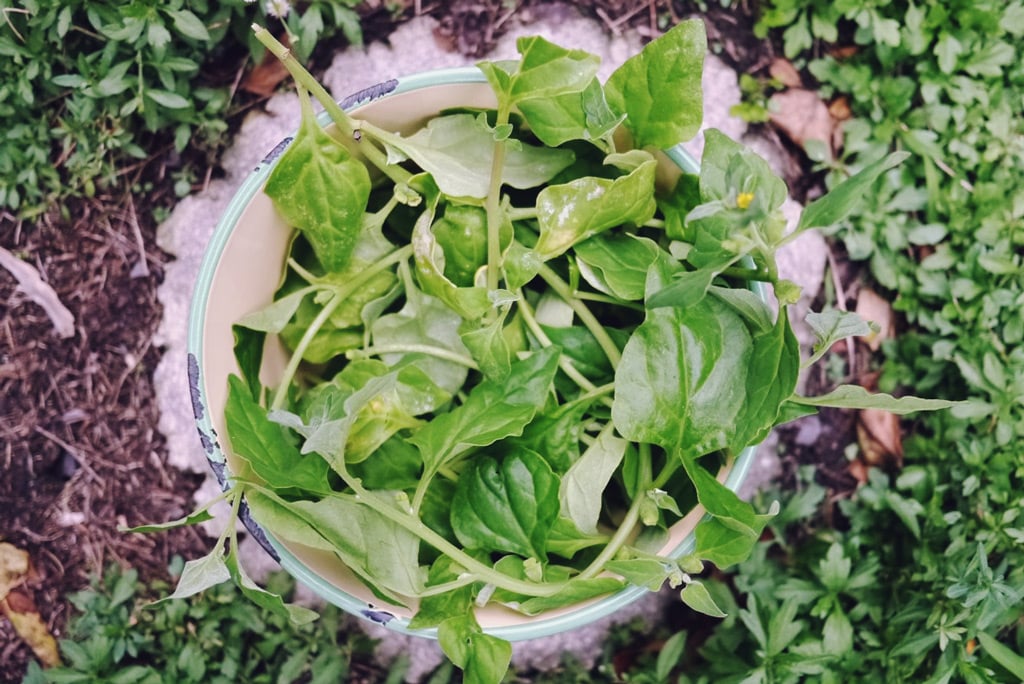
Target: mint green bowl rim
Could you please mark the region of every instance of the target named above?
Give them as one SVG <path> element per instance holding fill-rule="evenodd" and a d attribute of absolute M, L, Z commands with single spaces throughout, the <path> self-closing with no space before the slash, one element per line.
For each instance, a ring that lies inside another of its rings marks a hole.
<path fill-rule="evenodd" d="M 208 244 L 198 273 L 190 309 L 187 344 L 190 388 L 197 429 L 211 466 L 225 491 L 231 486 L 225 455 L 217 439 L 206 402 L 202 373 L 204 325 L 208 297 L 217 268 L 229 238 L 248 204 L 258 194 L 290 139 L 285 139 L 249 175 L 236 192 L 214 230 Z M 436 639 L 436 629 L 409 629 L 407 618 L 393 615 L 348 593 L 319 576 L 244 511 L 243 522 L 253 535 L 287 572 L 329 602 L 349 613 L 400 633 Z M 540 638 L 580 628 L 615 613 L 650 592 L 645 587 L 631 586 L 605 597 L 582 604 L 580 608 L 548 617 L 541 615 L 531 619 L 528 623 L 488 628 L 487 633 L 511 641 Z M 434 86 L 464 83 L 486 83 L 486 77 L 475 67 L 459 67 L 428 71 L 384 82 L 355 94 L 340 103 L 347 109 L 375 100 Z M 755 457 L 755 447 L 748 447 L 737 456 L 724 483 L 735 492 L 745 480 Z M 699 163 L 679 144 L 664 152 L 685 173 L 699 173 Z M 668 555 L 672 558 L 684 557 L 695 549 L 695 538 L 692 532 Z M 320 113 L 321 124 L 330 122 L 326 113 Z"/>

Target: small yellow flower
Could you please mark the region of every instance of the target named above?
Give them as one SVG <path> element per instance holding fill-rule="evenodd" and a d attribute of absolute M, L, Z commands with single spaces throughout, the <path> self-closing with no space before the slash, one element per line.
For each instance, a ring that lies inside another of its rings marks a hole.
<path fill-rule="evenodd" d="M 741 209 L 746 210 L 750 205 L 754 198 L 754 194 L 747 192 L 743 192 L 738 194 L 736 201 L 737 207 Z"/>

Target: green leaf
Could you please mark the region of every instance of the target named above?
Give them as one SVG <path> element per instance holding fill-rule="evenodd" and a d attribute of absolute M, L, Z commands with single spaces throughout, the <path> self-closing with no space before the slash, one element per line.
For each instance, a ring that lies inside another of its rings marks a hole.
<path fill-rule="evenodd" d="M 613 131 L 623 120 L 623 115 L 618 115 L 610 109 L 599 81 L 595 77 L 583 91 L 566 93 L 553 96 L 519 100 L 517 106 L 536 137 L 547 145 L 554 147 L 572 140 L 599 140 Z"/>
<path fill-rule="evenodd" d="M 294 316 L 304 298 L 311 293 L 309 289 L 304 288 L 286 295 L 277 299 L 261 309 L 247 314 L 237 321 L 237 325 L 251 330 L 267 332 L 274 334 L 280 333 Z"/>
<path fill-rule="evenodd" d="M 520 603 L 517 607 L 518 612 L 528 615 L 537 615 L 552 610 L 578 604 L 583 601 L 615 592 L 624 588 L 625 584 L 620 580 L 608 577 L 598 577 L 587 579 L 576 579 L 569 582 L 566 586 L 550 596 L 530 598 Z"/>
<path fill-rule="evenodd" d="M 703 584 L 699 582 L 692 582 L 687 584 L 681 591 L 680 596 L 683 602 L 692 609 L 709 616 L 716 618 L 723 618 L 728 616 L 715 602 L 711 595 Z"/>
<path fill-rule="evenodd" d="M 1024 676 L 1024 657 L 1014 651 L 987 633 L 983 632 L 978 632 L 977 637 L 983 650 L 1012 675 L 1018 677 Z"/>
<path fill-rule="evenodd" d="M 295 138 L 281 157 L 267 181 L 264 189 L 286 221 L 306 236 L 322 266 L 329 271 L 341 271 L 348 264 L 361 229 L 363 214 L 367 206 L 370 189 L 369 173 L 363 163 L 353 157 L 347 148 L 325 132 L 318 122 L 307 97 L 302 97 L 302 120 Z"/>
<path fill-rule="evenodd" d="M 297 626 L 307 624 L 317 619 L 319 615 L 314 611 L 304 607 L 293 604 L 286 604 L 281 596 L 268 591 L 255 584 L 238 561 L 237 550 L 232 544 L 231 550 L 226 559 L 226 565 L 231 577 L 242 592 L 245 597 L 260 607 L 286 619 L 293 625 Z"/>
<path fill-rule="evenodd" d="M 382 348 L 392 347 L 396 348 L 422 346 L 441 349 L 456 356 L 468 356 L 469 352 L 458 333 L 463 319 L 440 300 L 417 289 L 411 278 L 407 278 L 403 272 L 406 299 L 401 309 L 394 313 L 381 316 L 371 325 L 371 338 L 374 346 Z M 418 368 L 435 384 L 450 396 L 460 390 L 466 379 L 468 371 L 467 365 L 445 358 L 426 354 L 400 353 L 382 353 L 381 360 L 391 368 L 403 362 Z"/>
<path fill-rule="evenodd" d="M 504 678 L 511 660 L 511 645 L 506 641 L 483 633 L 472 614 L 468 613 L 462 616 L 451 617 L 440 624 L 438 628 L 438 641 L 442 649 L 451 661 L 464 672 L 463 679 L 464 684 L 499 684 Z"/>
<path fill-rule="evenodd" d="M 750 335 L 738 315 L 717 301 L 706 298 L 686 309 L 662 308 L 649 310 L 645 321 L 635 331 L 625 347 L 616 372 L 612 417 L 616 428 L 622 436 L 632 441 L 658 444 L 670 450 L 680 449 L 698 455 L 726 447 L 736 435 L 738 417 L 743 406 L 751 346 Z"/>
<path fill-rule="evenodd" d="M 118 528 L 122 531 L 129 533 L 148 533 L 167 530 L 179 527 L 195 525 L 214 519 L 214 516 L 208 511 L 213 502 L 210 502 L 199 509 L 183 517 L 176 520 L 160 523 L 137 526 L 129 528 Z"/>
<path fill-rule="evenodd" d="M 622 460 L 628 444 L 625 440 L 615 437 L 612 430 L 606 428 L 576 462 L 567 471 L 561 481 L 559 493 L 562 514 L 572 520 L 583 534 L 596 534 L 598 519 L 603 507 L 603 492 Z"/>
<path fill-rule="evenodd" d="M 608 102 L 613 111 L 626 114 L 625 125 L 632 134 L 636 147 L 654 146 L 663 150 L 693 137 L 700 128 L 703 110 L 703 97 L 701 83 L 704 56 L 708 48 L 702 20 L 696 19 L 682 22 L 646 46 L 642 52 L 628 60 L 612 74 L 606 85 L 605 91 Z"/>
<path fill-rule="evenodd" d="M 658 257 L 659 249 L 656 243 L 649 239 L 626 234 L 606 234 L 596 236 L 575 245 L 574 250 L 583 278 L 598 291 L 629 301 L 643 300 L 648 270 Z"/>
<path fill-rule="evenodd" d="M 417 278 L 426 292 L 442 301 L 450 309 L 449 316 L 453 313 L 467 320 L 477 320 L 492 309 L 492 303 L 488 297 L 486 287 L 459 287 L 446 276 L 446 257 L 445 252 L 433 231 L 433 216 L 439 196 L 435 189 L 427 206 L 414 224 L 412 238 Z"/>
<path fill-rule="evenodd" d="M 278 489 L 297 488 L 316 493 L 325 493 L 331 490 L 327 480 L 328 464 L 319 456 L 303 456 L 282 427 L 269 419 L 265 410 L 256 403 L 249 388 L 241 378 L 232 374 L 228 379 L 228 398 L 225 410 L 225 418 L 232 452 L 247 462 L 255 474 L 271 486 Z"/>
<path fill-rule="evenodd" d="M 486 446 L 506 437 L 519 435 L 546 401 L 557 367 L 559 352 L 557 348 L 549 347 L 514 363 L 507 378 L 502 381 L 485 380 L 472 389 L 464 403 L 448 413 L 442 414 L 417 431 L 409 441 L 420 449 L 425 467 L 425 477 L 435 472 L 444 463 L 474 447 Z"/>
<path fill-rule="evenodd" d="M 204 557 L 186 562 L 175 590 L 172 594 L 155 602 L 155 605 L 169 600 L 187 598 L 232 578 L 226 563 L 223 549 L 220 545 Z"/>
<path fill-rule="evenodd" d="M 460 475 L 452 504 L 451 522 L 457 537 L 465 548 L 516 553 L 527 558 L 546 559 L 547 536 L 558 514 L 558 480 L 541 456 L 527 450 L 520 450 L 502 457 L 478 454 Z"/>
<path fill-rule="evenodd" d="M 632 585 L 644 587 L 652 591 L 658 591 L 664 583 L 673 569 L 667 568 L 664 562 L 648 558 L 638 558 L 626 560 L 613 560 L 606 563 L 605 569 L 621 576 Z"/>
<path fill-rule="evenodd" d="M 788 399 L 792 402 L 806 406 L 862 409 L 875 408 L 901 415 L 922 411 L 944 410 L 963 404 L 963 402 L 933 399 L 924 399 L 910 396 L 897 398 L 885 393 L 870 393 L 861 386 L 851 385 L 842 385 L 828 394 L 816 397 L 806 397 L 794 395 Z"/>
<path fill-rule="evenodd" d="M 175 29 L 181 34 L 198 41 L 210 41 L 210 35 L 202 21 L 192 11 L 184 10 L 168 10 L 168 14 L 172 17 Z"/>
<path fill-rule="evenodd" d="M 825 195 L 807 205 L 798 222 L 797 231 L 815 228 L 827 228 L 840 222 L 848 215 L 862 199 L 870 195 L 870 190 L 877 178 L 887 171 L 897 166 L 911 155 L 906 152 L 895 152 L 880 160 L 871 164 L 833 188 Z"/>
<path fill-rule="evenodd" d="M 673 635 L 664 643 L 659 652 L 655 667 L 655 676 L 657 682 L 669 682 L 671 673 L 681 662 L 684 654 L 688 635 L 687 631 L 680 631 Z"/>
<path fill-rule="evenodd" d="M 490 129 L 480 123 L 472 113 L 460 113 L 432 118 L 423 129 L 408 137 L 390 134 L 381 138 L 389 148 L 389 154 L 394 162 L 406 156 L 432 176 L 441 192 L 451 197 L 486 198 L 490 185 L 491 169 L 495 143 Z M 527 189 L 544 184 L 572 163 L 575 157 L 572 151 L 522 144 L 507 148 L 502 174 L 502 183 L 518 189 Z"/>
<path fill-rule="evenodd" d="M 144 91 L 146 96 L 158 104 L 169 109 L 187 109 L 192 106 L 187 99 L 176 93 L 164 90 L 154 89 L 148 89 Z"/>
<path fill-rule="evenodd" d="M 403 526 L 382 514 L 378 509 L 389 508 L 403 515 L 410 515 L 400 507 L 394 492 L 370 492 L 370 498 L 357 501 L 352 496 L 334 494 L 317 501 L 299 501 L 287 503 L 264 496 L 253 496 L 250 501 L 257 520 L 279 537 L 319 549 L 334 551 L 346 565 L 377 591 L 384 589 L 383 596 L 401 605 L 401 597 L 415 596 L 423 589 L 427 573 L 418 563 L 420 542 L 418 537 Z"/>
<path fill-rule="evenodd" d="M 878 326 L 861 318 L 858 313 L 833 309 L 829 309 L 819 313 L 814 312 L 808 313 L 805 319 L 815 336 L 812 356 L 804 365 L 809 366 L 825 355 L 832 346 L 837 342 L 852 336 L 866 336 L 879 331 Z"/>
<path fill-rule="evenodd" d="M 450 617 L 468 613 L 473 609 L 473 586 L 467 585 L 459 588 L 423 597 L 419 600 L 419 607 L 409 624 L 409 629 L 421 629 L 435 627 Z M 447 556 L 441 556 L 434 562 L 429 571 L 426 587 L 438 586 L 448 582 L 455 581 L 464 570 Z"/>
<path fill-rule="evenodd" d="M 505 323 L 510 306 L 501 307 L 500 314 L 492 320 L 485 322 L 464 323 L 461 329 L 461 339 L 470 352 L 484 376 L 489 379 L 500 381 L 507 377 L 511 370 L 512 352 L 505 334 Z"/>
<path fill-rule="evenodd" d="M 266 334 L 248 329 L 236 324 L 231 327 L 234 340 L 233 352 L 240 371 L 242 380 L 249 388 L 253 401 L 259 403 L 263 390 L 259 377 L 261 368 Z"/>
<path fill-rule="evenodd" d="M 558 256 L 577 243 L 592 237 L 612 227 L 625 224 L 641 225 L 651 218 L 656 210 L 656 203 L 653 196 L 656 164 L 653 160 L 642 165 L 629 174 L 613 180 L 595 177 L 580 178 L 565 184 L 545 187 L 536 198 L 540 235 L 534 250 L 545 260 Z"/>
<path fill-rule="evenodd" d="M 853 644 L 854 630 L 849 618 L 840 610 L 835 610 L 828 615 L 823 628 L 822 636 L 823 645 L 826 652 L 840 657 L 845 656 L 853 650 Z"/>

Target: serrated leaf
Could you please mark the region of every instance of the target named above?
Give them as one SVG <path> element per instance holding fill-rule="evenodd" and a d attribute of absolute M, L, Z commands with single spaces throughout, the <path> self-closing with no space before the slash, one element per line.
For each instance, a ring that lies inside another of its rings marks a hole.
<path fill-rule="evenodd" d="M 861 409 L 874 408 L 892 412 L 898 415 L 904 415 L 919 411 L 943 410 L 957 406 L 965 402 L 933 399 L 924 399 L 910 396 L 897 398 L 885 393 L 871 393 L 862 387 L 855 385 L 842 385 L 828 394 L 815 397 L 791 396 L 789 401 L 806 406 Z"/>

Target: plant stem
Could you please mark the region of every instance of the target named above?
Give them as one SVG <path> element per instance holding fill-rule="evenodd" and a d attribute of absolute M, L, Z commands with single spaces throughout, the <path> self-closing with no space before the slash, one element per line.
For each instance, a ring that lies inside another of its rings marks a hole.
<path fill-rule="evenodd" d="M 506 150 L 506 139 L 495 140 L 490 175 L 490 182 L 485 204 L 487 224 L 487 288 L 491 291 L 497 290 L 500 282 L 501 264 L 500 230 L 503 219 L 500 194 Z M 509 120 L 510 112 L 508 106 L 503 106 L 498 109 L 496 127 L 506 126 Z"/>
<path fill-rule="evenodd" d="M 575 296 L 568 284 L 564 281 L 548 265 L 543 265 L 538 273 L 541 277 L 573 310 L 584 325 L 592 334 L 608 358 L 613 368 L 617 367 L 622 354 L 605 329 L 585 304 Z"/>
<path fill-rule="evenodd" d="M 535 206 L 533 207 L 527 207 L 519 208 L 513 207 L 508 210 L 508 216 L 513 221 L 517 221 L 533 219 L 537 217 L 537 210 Z"/>
<path fill-rule="evenodd" d="M 317 80 L 297 61 L 291 51 L 282 44 L 264 27 L 254 24 L 252 28 L 257 39 L 273 54 L 279 59 L 299 86 L 300 91 L 304 88 L 310 92 L 324 108 L 341 133 L 344 138 L 355 141 L 365 158 L 396 183 L 407 183 L 413 174 L 398 166 L 388 164 L 386 155 L 374 145 L 363 139 L 356 138 L 355 133 L 358 128 L 352 119 Z"/>
<path fill-rule="evenodd" d="M 519 296 L 518 305 L 524 321 L 530 331 L 545 348 L 553 345 L 550 339 L 542 329 L 537 321 L 533 310 L 526 300 L 522 290 L 517 292 Z M 589 393 L 596 392 L 598 388 L 573 365 L 572 361 L 563 355 L 559 355 L 559 368 L 582 389 Z M 606 397 L 602 397 L 602 402 L 610 406 L 612 402 Z"/>
<path fill-rule="evenodd" d="M 348 475 L 342 464 L 338 473 L 353 492 L 358 502 L 371 508 L 384 517 L 402 527 L 447 556 L 464 568 L 478 581 L 482 581 L 513 592 L 531 596 L 549 596 L 563 588 L 565 582 L 540 584 L 512 578 L 475 559 L 427 526 L 416 516 L 400 511 L 389 505 L 379 503 L 380 499 L 375 493 L 363 488 L 359 480 Z"/>
<path fill-rule="evenodd" d="M 418 353 L 453 362 L 474 370 L 479 370 L 476 362 L 471 358 L 446 349 L 425 344 L 390 344 L 366 347 L 348 352 L 346 356 L 350 358 L 359 358 L 371 356 L 380 356 L 385 354 L 408 353 Z"/>
<path fill-rule="evenodd" d="M 722 271 L 721 275 L 751 281 L 772 282 L 772 278 L 769 272 L 753 268 L 731 267 Z"/>
<path fill-rule="evenodd" d="M 636 302 L 621 300 L 613 296 L 597 293 L 581 291 L 577 290 L 574 294 L 577 299 L 587 301 L 591 301 L 610 304 L 627 307 L 639 311 L 647 311 L 644 306 Z"/>
<path fill-rule="evenodd" d="M 307 349 L 316 335 L 339 305 L 378 273 L 398 262 L 409 257 L 412 253 L 412 245 L 407 245 L 391 253 L 362 271 L 354 275 L 352 279 L 336 290 L 334 295 L 309 325 L 293 351 L 271 403 L 270 410 L 277 410 L 282 407 L 287 396 L 287 391 Z"/>

